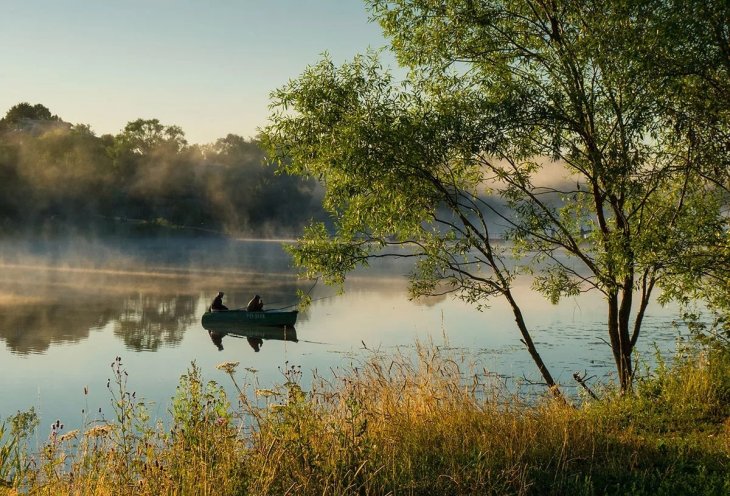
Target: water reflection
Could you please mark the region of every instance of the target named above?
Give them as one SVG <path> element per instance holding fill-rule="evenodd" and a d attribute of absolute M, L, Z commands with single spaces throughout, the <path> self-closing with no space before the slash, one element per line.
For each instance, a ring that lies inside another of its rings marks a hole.
<path fill-rule="evenodd" d="M 223 351 L 224 349 L 222 342 L 222 340 L 225 335 L 225 333 L 220 333 L 215 331 L 211 331 L 209 330 L 208 332 L 211 339 L 214 345 L 217 347 L 218 351 Z"/>
<path fill-rule="evenodd" d="M 297 290 L 306 288 L 292 275 L 228 271 L 228 274 L 181 269 L 152 270 L 146 267 L 105 269 L 89 267 L 50 266 L 44 263 L 0 264 L 0 341 L 4 341 L 9 351 L 17 355 L 46 354 L 53 345 L 78 343 L 87 339 L 92 331 L 110 328 L 127 349 L 138 351 L 156 351 L 163 347 L 177 347 L 182 340 L 186 330 L 198 322 L 201 303 L 209 302 L 219 289 L 226 288 L 227 301 L 233 308 L 244 306 L 255 292 L 264 295 L 270 308 L 295 305 Z"/>
<path fill-rule="evenodd" d="M 118 314 L 118 309 L 103 301 L 86 301 L 82 306 L 58 302 L 18 305 L 11 308 L 7 306 L 0 306 L 0 337 L 11 351 L 21 355 L 46 352 L 52 344 L 75 342 L 88 338 L 92 330 L 102 328 Z"/>
<path fill-rule="evenodd" d="M 252 347 L 255 352 L 259 352 L 260 350 L 261 345 L 263 345 L 263 338 L 247 337 L 248 344 Z"/>
<path fill-rule="evenodd" d="M 122 311 L 114 323 L 114 335 L 120 337 L 128 348 L 137 351 L 156 351 L 161 345 L 174 346 L 180 343 L 185 331 L 195 320 L 195 313 L 199 298 L 192 295 L 151 295 L 147 294 L 130 297 L 124 301 Z"/>
<path fill-rule="evenodd" d="M 119 314 L 121 302 L 101 295 L 99 292 L 89 291 L 92 286 L 83 275 L 73 281 L 68 278 L 69 273 L 64 274 L 59 271 L 45 271 L 33 266 L 18 265 L 1 267 L 0 272 L 0 339 L 4 340 L 11 351 L 21 355 L 46 352 L 52 344 L 75 342 L 88 338 L 91 330 L 102 328 Z"/>
<path fill-rule="evenodd" d="M 242 338 L 246 340 L 248 344 L 255 352 L 259 352 L 261 348 L 266 340 L 272 340 L 298 342 L 297 332 L 294 327 L 286 326 L 278 327 L 249 325 L 240 327 L 235 327 L 223 325 L 212 325 L 208 324 L 206 329 L 212 342 L 220 352 L 224 350 L 223 342 L 223 338 L 227 336 L 235 338 Z"/>
<path fill-rule="evenodd" d="M 358 272 L 348 279 L 346 294 L 340 295 L 320 284 L 311 293 L 314 304 L 297 319 L 297 331 L 290 329 L 266 329 L 264 334 L 255 334 L 252 329 L 204 329 L 199 320 L 217 292 L 224 291 L 228 308 L 243 308 L 256 293 L 264 298 L 267 310 L 288 310 L 295 302 L 297 290 L 312 291 L 311 283 L 297 281 L 289 266 L 290 260 L 276 243 L 231 243 L 228 247 L 207 241 L 181 248 L 175 243 L 156 242 L 140 245 L 144 256 L 128 255 L 112 260 L 110 248 L 94 246 L 70 259 L 60 257 L 29 259 L 29 252 L 8 251 L 0 241 L 0 344 L 0 373 L 3 398 L 0 402 L 0 417 L 35 404 L 51 418 L 74 418 L 85 403 L 84 386 L 91 386 L 90 403 L 94 410 L 108 403 L 105 389 L 108 360 L 123 353 L 132 378 L 138 378 L 138 394 L 158 405 L 157 415 L 165 415 L 169 395 L 193 359 L 214 378 L 220 361 L 241 361 L 246 369 L 256 370 L 256 382 L 266 385 L 281 380 L 280 368 L 291 362 L 311 370 L 335 370 L 345 362 L 359 359 L 371 349 L 389 353 L 410 352 L 415 342 L 433 343 L 447 351 L 467 353 L 500 377 L 534 377 L 536 370 L 519 338 L 509 306 L 498 300 L 483 314 L 467 304 L 445 296 L 412 301 L 406 297 L 406 266 L 394 264 L 371 268 L 364 277 Z M 613 370 L 611 351 L 605 343 L 604 303 L 596 293 L 566 300 L 556 307 L 532 292 L 530 280 L 516 280 L 515 294 L 526 310 L 527 321 L 542 355 L 562 384 L 575 384 L 571 374 L 580 369 L 600 377 Z M 667 344 L 663 349 L 672 349 L 677 332 L 671 323 L 674 311 L 653 305 L 648 310 L 639 350 L 651 357 L 653 341 Z M 91 252 L 104 255 L 93 259 Z"/>

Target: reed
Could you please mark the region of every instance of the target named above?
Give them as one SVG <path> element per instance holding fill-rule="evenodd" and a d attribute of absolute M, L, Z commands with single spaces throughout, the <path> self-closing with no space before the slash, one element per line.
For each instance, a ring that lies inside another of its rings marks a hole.
<path fill-rule="evenodd" d="M 117 410 L 116 421 L 92 426 L 81 432 L 52 435 L 42 449 L 36 464 L 5 470 L 4 477 L 15 489 L 36 494 L 252 494 L 257 495 L 518 494 L 729 494 L 730 490 L 730 352 L 721 349 L 693 348 L 637 378 L 635 391 L 622 395 L 608 386 L 601 391 L 601 401 L 585 399 L 570 406 L 548 397 L 526 400 L 505 390 L 473 362 L 430 345 L 417 345 L 413 354 L 373 354 L 347 369 L 313 377 L 308 391 L 302 390 L 302 369 L 286 364 L 280 385 L 264 390 L 257 385 L 254 371 L 238 371 L 235 362 L 219 366 L 235 384 L 240 398 L 233 409 L 219 384 L 205 381 L 195 363 L 182 378 L 171 407 L 172 429 L 151 423 L 138 402 L 125 390 L 124 373 L 118 373 L 112 391 Z"/>

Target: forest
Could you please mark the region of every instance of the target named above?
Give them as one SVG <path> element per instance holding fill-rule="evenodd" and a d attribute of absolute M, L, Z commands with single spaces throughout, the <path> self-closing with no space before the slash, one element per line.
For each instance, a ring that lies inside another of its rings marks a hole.
<path fill-rule="evenodd" d="M 230 134 L 211 144 L 189 144 L 179 126 L 162 124 L 158 119 L 140 119 L 127 123 L 120 133 L 97 136 L 88 125 L 68 123 L 43 105 L 22 102 L 12 107 L 0 121 L 0 236 L 23 234 L 65 232 L 108 234 L 118 232 L 159 232 L 159 228 L 180 229 L 187 233 L 289 237 L 300 235 L 303 224 L 322 217 L 321 188 L 316 181 L 275 173 L 275 168 L 267 166 L 264 153 L 256 140 Z"/>

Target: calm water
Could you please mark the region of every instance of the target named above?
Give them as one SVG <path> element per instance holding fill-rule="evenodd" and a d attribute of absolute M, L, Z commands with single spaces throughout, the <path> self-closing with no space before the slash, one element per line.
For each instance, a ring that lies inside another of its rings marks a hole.
<path fill-rule="evenodd" d="M 475 355 L 488 370 L 499 377 L 539 379 L 536 370 L 519 338 L 511 313 L 500 301 L 482 314 L 460 301 L 444 298 L 408 301 L 406 290 L 406 266 L 386 264 L 349 278 L 344 296 L 319 284 L 310 291 L 315 303 L 297 320 L 298 343 L 268 340 L 257 354 L 245 340 L 226 335 L 220 352 L 201 325 L 199 319 L 217 291 L 225 290 L 228 308 L 244 307 L 255 292 L 262 295 L 268 309 L 295 304 L 297 288 L 309 292 L 312 283 L 298 281 L 279 243 L 255 241 L 158 239 L 145 241 L 4 242 L 0 250 L 0 419 L 32 406 L 41 414 L 43 426 L 60 418 L 69 428 L 83 423 L 82 409 L 94 418 L 111 413 L 106 385 L 114 358 L 120 356 L 129 375 L 129 387 L 144 398 L 153 417 L 164 418 L 180 375 L 196 360 L 205 377 L 229 386 L 227 377 L 214 366 L 224 361 L 241 361 L 241 367 L 257 369 L 256 378 L 263 387 L 282 380 L 281 368 L 292 364 L 324 373 L 362 358 L 366 348 L 390 352 L 411 349 L 417 340 Z M 583 370 L 604 379 L 613 369 L 604 323 L 604 305 L 598 294 L 569 299 L 555 307 L 529 292 L 529 280 L 516 289 L 538 348 L 556 379 L 570 389 L 575 387 L 571 373 Z M 673 323 L 677 310 L 653 305 L 648 310 L 639 352 L 649 359 L 655 342 L 663 350 L 672 351 L 679 331 Z"/>

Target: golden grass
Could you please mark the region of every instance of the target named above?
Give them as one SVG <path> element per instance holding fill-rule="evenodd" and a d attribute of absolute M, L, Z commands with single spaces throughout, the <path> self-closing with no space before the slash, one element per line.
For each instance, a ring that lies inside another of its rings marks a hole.
<path fill-rule="evenodd" d="M 496 387 L 478 367 L 463 358 L 447 355 L 435 346 L 417 346 L 415 356 L 375 355 L 347 371 L 313 379 L 311 391 L 301 390 L 302 371 L 296 367 L 286 368 L 284 384 L 264 390 L 237 375 L 235 362 L 223 365 L 240 392 L 240 408 L 231 410 L 217 385 L 203 382 L 195 365 L 182 379 L 172 411 L 175 424 L 171 431 L 139 421 L 145 416 L 131 404 L 117 423 L 95 426 L 48 442 L 38 465 L 29 469 L 18 481 L 18 486 L 35 494 L 141 494 L 365 495 L 474 494 L 721 494 L 730 488 L 730 359 L 727 353 L 703 352 L 692 355 L 637 381 L 636 392 L 624 396 L 605 390 L 606 399 L 570 406 L 549 398 L 527 402 Z"/>

